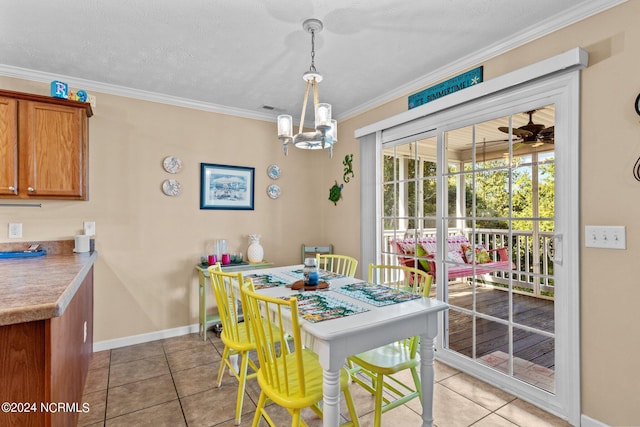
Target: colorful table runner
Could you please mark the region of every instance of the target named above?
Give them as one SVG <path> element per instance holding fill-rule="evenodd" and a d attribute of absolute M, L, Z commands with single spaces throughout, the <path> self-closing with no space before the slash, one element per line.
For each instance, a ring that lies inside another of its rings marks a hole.
<path fill-rule="evenodd" d="M 368 311 L 368 309 L 332 296 L 324 292 L 305 292 L 303 293 L 280 298 L 287 300 L 293 296 L 298 299 L 298 312 L 301 317 L 310 322 L 315 323 L 326 320 L 340 318 Z"/>
<path fill-rule="evenodd" d="M 421 295 L 419 295 L 404 291 L 400 291 L 387 286 L 382 285 L 370 284 L 366 282 L 360 282 L 349 284 L 334 290 L 335 291 L 376 306 L 384 306 L 403 302 L 421 298 Z"/>
<path fill-rule="evenodd" d="M 262 289 L 279 286 L 283 286 L 292 283 L 292 281 L 277 275 L 273 274 L 250 274 L 243 277 L 245 279 L 252 279 L 253 284 L 255 289 Z"/>
<path fill-rule="evenodd" d="M 334 279 L 338 279 L 347 277 L 336 273 L 321 269 L 319 269 L 319 281 L 329 281 Z M 303 273 L 303 269 L 295 269 L 286 273 L 299 279 L 303 279 L 304 277 Z"/>

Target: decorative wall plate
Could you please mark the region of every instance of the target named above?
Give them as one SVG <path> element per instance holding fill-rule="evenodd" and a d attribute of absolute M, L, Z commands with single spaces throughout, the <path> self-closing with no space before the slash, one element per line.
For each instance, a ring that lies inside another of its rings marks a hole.
<path fill-rule="evenodd" d="M 171 156 L 167 156 L 163 161 L 163 168 L 168 172 L 174 174 L 180 171 L 182 167 L 182 162 L 179 158 Z"/>
<path fill-rule="evenodd" d="M 267 189 L 267 193 L 270 198 L 272 199 L 276 199 L 280 196 L 281 192 L 281 190 L 279 186 L 274 184 L 275 185 L 270 185 Z"/>
<path fill-rule="evenodd" d="M 179 195 L 182 189 L 181 185 L 177 180 L 173 179 L 168 179 L 163 182 L 162 186 L 162 190 L 165 195 L 170 196 L 175 196 Z"/>
<path fill-rule="evenodd" d="M 269 177 L 274 180 L 279 178 L 281 174 L 281 171 L 278 165 L 273 164 L 268 167 L 268 168 L 267 172 Z"/>

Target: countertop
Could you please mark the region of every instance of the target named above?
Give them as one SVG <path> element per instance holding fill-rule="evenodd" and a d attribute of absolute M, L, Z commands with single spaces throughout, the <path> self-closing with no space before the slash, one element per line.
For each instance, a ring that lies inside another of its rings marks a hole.
<path fill-rule="evenodd" d="M 93 265 L 97 256 L 97 252 L 63 255 L 52 255 L 48 254 L 40 257 L 0 259 L 0 326 L 46 319 L 61 316 Z"/>

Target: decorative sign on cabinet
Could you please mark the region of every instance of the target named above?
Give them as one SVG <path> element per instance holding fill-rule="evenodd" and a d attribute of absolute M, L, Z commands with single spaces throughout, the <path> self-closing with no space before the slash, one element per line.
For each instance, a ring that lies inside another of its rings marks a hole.
<path fill-rule="evenodd" d="M 58 98 L 0 90 L 0 198 L 9 199 L 35 199 L 88 200 L 88 119 L 93 114 L 90 104 Z"/>

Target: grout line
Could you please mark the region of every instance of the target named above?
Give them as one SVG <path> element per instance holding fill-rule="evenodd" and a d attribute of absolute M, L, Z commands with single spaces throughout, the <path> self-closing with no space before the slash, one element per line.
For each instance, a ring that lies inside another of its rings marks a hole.
<path fill-rule="evenodd" d="M 168 354 L 163 341 L 162 345 L 163 353 L 169 369 L 169 373 L 171 377 L 174 388 L 178 402 L 179 403 L 185 425 L 188 425 L 185 412 L 183 406 L 182 401 L 176 386 L 175 379 L 173 374 L 173 370 L 170 363 L 169 362 L 168 358 Z"/>
<path fill-rule="evenodd" d="M 113 351 L 109 350 L 109 360 L 107 378 L 105 402 L 103 421 L 103 425 L 107 424 L 106 423 L 107 416 L 107 412 L 109 400 L 109 388 L 110 378 L 112 359 L 112 352 Z"/>

